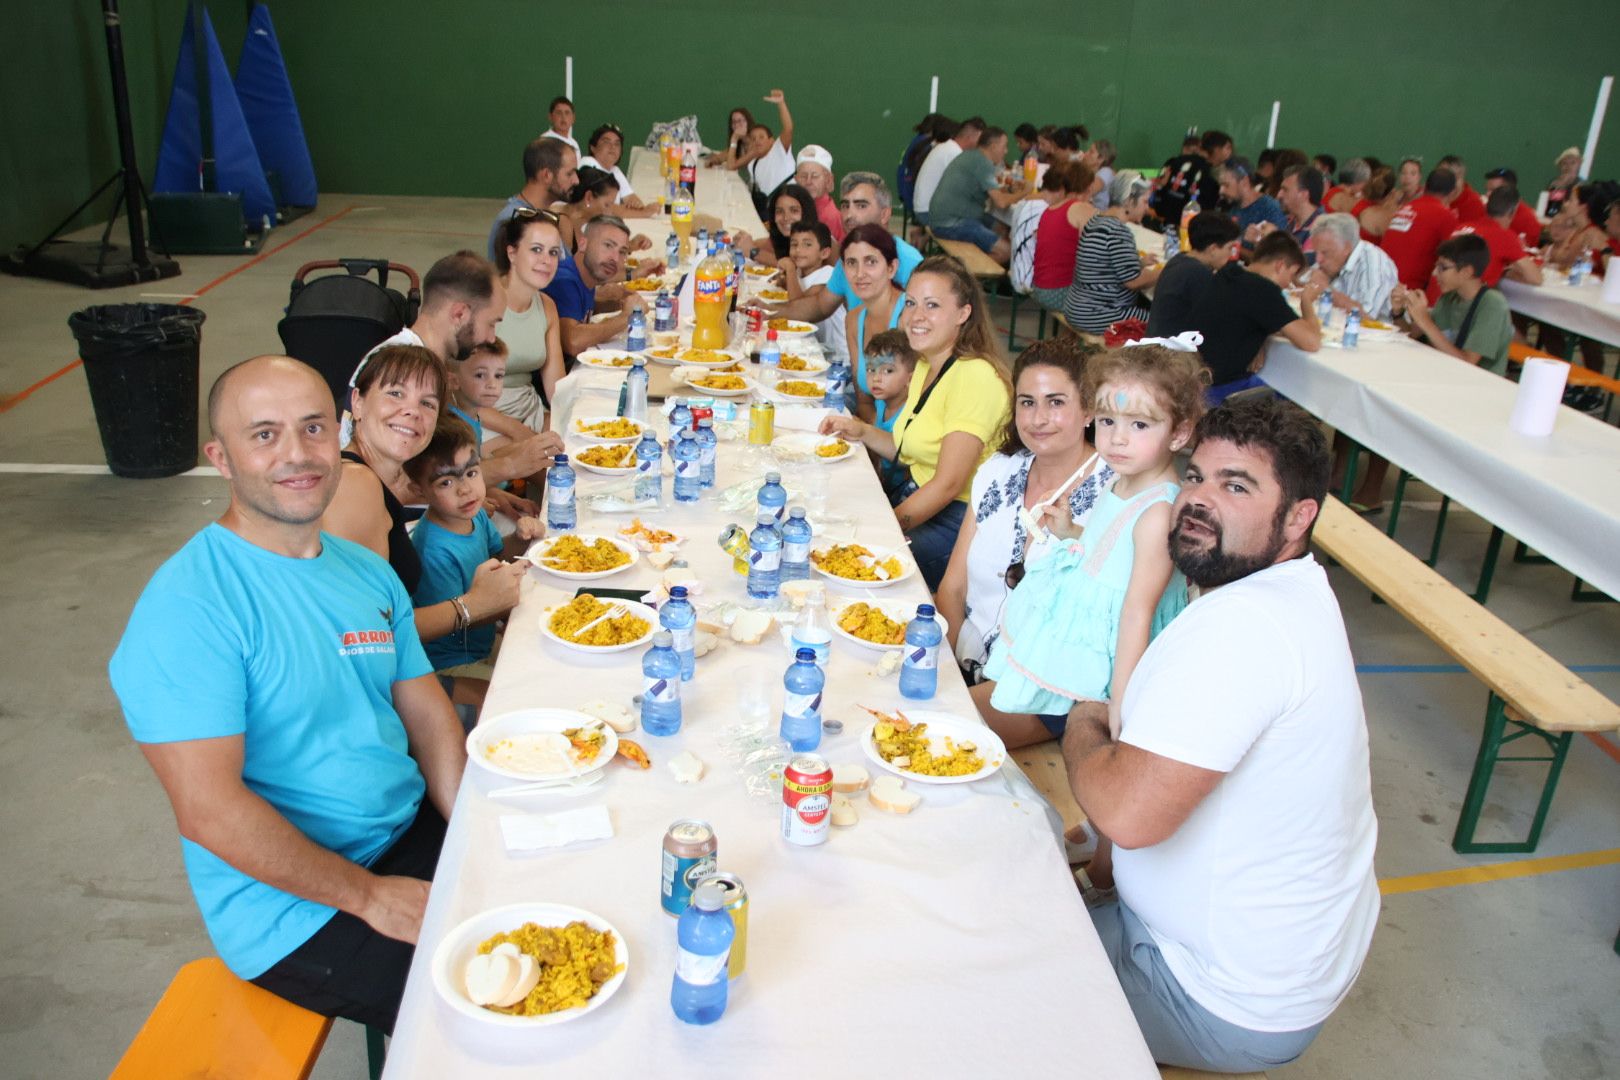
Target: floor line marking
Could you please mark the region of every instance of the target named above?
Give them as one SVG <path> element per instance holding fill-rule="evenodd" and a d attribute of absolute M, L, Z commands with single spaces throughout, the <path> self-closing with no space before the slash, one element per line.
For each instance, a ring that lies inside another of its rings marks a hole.
<path fill-rule="evenodd" d="M 485 238 L 487 233 L 453 231 L 406 227 L 370 226 L 349 225 L 336 227 L 335 231 L 353 232 L 420 234 L 464 238 Z"/>
<path fill-rule="evenodd" d="M 1382 896 L 1475 884 L 1620 863 L 1620 848 L 1615 848 L 1574 854 L 1503 862 L 1429 873 L 1381 879 L 1378 883 Z"/>
<path fill-rule="evenodd" d="M 180 300 L 180 306 L 188 306 L 196 299 L 235 276 L 350 213 L 355 207 L 348 206 L 325 218 L 273 248 L 262 252 L 245 262 L 204 285 L 187 299 Z M 0 399 L 0 414 L 6 413 L 46 386 L 81 366 L 83 362 L 82 358 L 75 358 L 72 362 L 16 393 Z"/>
<path fill-rule="evenodd" d="M 1459 674 L 1466 673 L 1466 669 L 1460 665 L 1452 664 L 1416 664 L 1412 665 L 1392 664 L 1358 664 L 1355 669 L 1358 674 Z M 1620 672 L 1620 664 L 1573 664 L 1566 667 L 1572 672 L 1599 673 Z"/>
<path fill-rule="evenodd" d="M 1587 737 L 1604 753 L 1618 763 L 1620 763 L 1620 747 L 1598 732 L 1586 732 Z"/>

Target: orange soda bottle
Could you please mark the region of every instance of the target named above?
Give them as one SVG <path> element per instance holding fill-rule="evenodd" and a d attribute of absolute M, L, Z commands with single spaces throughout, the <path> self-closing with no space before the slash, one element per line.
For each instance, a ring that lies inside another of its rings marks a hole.
<path fill-rule="evenodd" d="M 680 259 L 683 263 L 691 257 L 691 237 L 693 221 L 694 203 L 692 193 L 684 188 L 678 188 L 671 206 L 671 222 L 673 230 L 678 239 Z"/>
<path fill-rule="evenodd" d="M 703 349 L 723 349 L 727 343 L 728 337 L 727 319 L 729 312 L 726 289 L 726 280 L 731 269 L 731 260 L 722 253 L 716 252 L 710 254 L 700 262 L 695 271 L 693 299 L 695 325 L 692 340 L 692 347 Z"/>

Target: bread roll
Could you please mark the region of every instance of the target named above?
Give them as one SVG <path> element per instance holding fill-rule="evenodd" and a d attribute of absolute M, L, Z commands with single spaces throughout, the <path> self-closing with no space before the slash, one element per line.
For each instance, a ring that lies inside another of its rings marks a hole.
<path fill-rule="evenodd" d="M 869 800 L 876 808 L 897 814 L 909 814 L 921 801 L 919 796 L 905 788 L 904 781 L 896 777 L 884 776 L 873 781 L 868 794 Z"/>
<path fill-rule="evenodd" d="M 871 783 L 870 773 L 863 765 L 851 763 L 833 765 L 833 792 L 845 794 L 858 793 L 868 788 Z"/>

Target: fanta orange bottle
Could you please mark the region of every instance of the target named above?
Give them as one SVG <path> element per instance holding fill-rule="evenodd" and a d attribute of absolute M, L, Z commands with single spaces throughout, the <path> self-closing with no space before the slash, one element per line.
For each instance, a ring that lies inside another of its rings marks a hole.
<path fill-rule="evenodd" d="M 726 346 L 728 338 L 727 327 L 728 307 L 726 289 L 726 279 L 731 268 L 731 260 L 722 254 L 714 253 L 703 259 L 696 268 L 693 297 L 695 325 L 692 340 L 692 347 L 704 349 L 720 349 Z"/>
<path fill-rule="evenodd" d="M 694 208 L 694 201 L 691 192 L 684 188 L 678 188 L 671 208 L 671 222 L 673 230 L 678 239 L 680 260 L 684 263 L 691 257 L 691 238 Z"/>

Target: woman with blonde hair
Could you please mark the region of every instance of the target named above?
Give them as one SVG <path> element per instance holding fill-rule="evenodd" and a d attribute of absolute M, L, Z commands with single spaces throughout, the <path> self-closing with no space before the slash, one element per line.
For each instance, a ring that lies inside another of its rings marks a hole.
<path fill-rule="evenodd" d="M 938 589 L 965 515 L 974 472 L 997 448 L 1010 410 L 1011 388 L 1006 362 L 998 347 L 982 287 L 960 262 L 948 255 L 925 258 L 908 279 L 900 324 L 918 357 L 905 404 L 891 434 L 857 418 L 834 415 L 822 421 L 821 432 L 861 441 L 885 460 L 898 461 L 911 475 L 890 497 L 898 521 L 929 590 Z"/>

